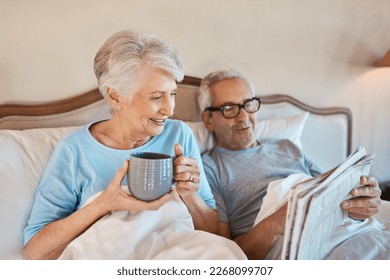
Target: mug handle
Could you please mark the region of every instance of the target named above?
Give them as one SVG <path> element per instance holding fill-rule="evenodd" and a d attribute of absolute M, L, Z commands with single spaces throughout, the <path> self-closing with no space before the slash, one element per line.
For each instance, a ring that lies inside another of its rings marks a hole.
<path fill-rule="evenodd" d="M 172 159 L 172 173 L 173 171 L 173 162 L 179 157 L 176 156 L 171 157 Z M 176 180 L 175 182 L 173 175 L 172 177 L 172 186 L 176 187 Z"/>

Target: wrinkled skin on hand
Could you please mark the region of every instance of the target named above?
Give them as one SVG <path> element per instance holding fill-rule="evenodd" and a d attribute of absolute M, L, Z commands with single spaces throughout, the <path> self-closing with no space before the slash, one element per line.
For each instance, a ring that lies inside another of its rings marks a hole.
<path fill-rule="evenodd" d="M 381 190 L 377 181 L 376 177 L 366 176 L 360 176 L 360 182 L 361 186 L 353 188 L 351 191 L 352 198 L 349 199 L 342 202 L 341 207 L 343 210 L 347 211 L 351 218 L 359 220 L 363 220 L 372 216 L 378 213 L 381 202 L 380 195 L 381 197 Z"/>

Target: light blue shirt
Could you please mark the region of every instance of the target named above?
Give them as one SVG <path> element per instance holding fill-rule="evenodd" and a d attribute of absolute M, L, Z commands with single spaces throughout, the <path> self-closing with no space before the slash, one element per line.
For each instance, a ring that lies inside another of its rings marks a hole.
<path fill-rule="evenodd" d="M 163 153 L 174 156 L 174 144 L 179 143 L 183 148 L 185 156 L 197 159 L 201 174 L 201 181 L 198 193 L 206 203 L 215 210 L 215 201 L 206 178 L 197 144 L 190 128 L 180 120 L 167 120 L 162 133 L 154 137 L 144 145 L 130 150 L 116 150 L 101 144 L 90 134 L 89 129 L 90 125 L 85 126 L 70 134 L 58 143 L 47 165 L 36 192 L 33 208 L 27 226 L 24 231 L 24 241 L 25 245 L 42 227 L 49 223 L 66 217 L 82 207 L 88 198 L 100 191 L 104 190 L 122 165 L 125 159 L 129 159 L 130 154 L 137 152 L 154 152 Z M 127 185 L 127 175 L 123 180 L 122 185 Z"/>

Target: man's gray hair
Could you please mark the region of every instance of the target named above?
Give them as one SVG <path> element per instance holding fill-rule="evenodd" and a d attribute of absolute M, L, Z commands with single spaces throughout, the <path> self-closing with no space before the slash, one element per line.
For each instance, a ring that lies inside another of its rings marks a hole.
<path fill-rule="evenodd" d="M 232 69 L 223 69 L 212 72 L 207 75 L 202 79 L 200 87 L 200 92 L 198 98 L 198 104 L 201 112 L 205 111 L 206 108 L 211 106 L 213 102 L 213 97 L 210 91 L 210 87 L 219 82 L 224 80 L 231 79 L 240 79 L 246 82 L 250 91 L 251 96 L 255 96 L 255 92 L 254 87 L 251 81 L 250 81 L 243 75 L 239 71 Z"/>
<path fill-rule="evenodd" d="M 150 34 L 140 34 L 130 31 L 121 31 L 112 35 L 103 45 L 98 51 L 94 60 L 94 69 L 98 82 L 99 89 L 102 95 L 106 97 L 108 87 L 112 88 L 120 94 L 127 96 L 131 95 L 137 90 L 139 86 L 138 82 L 144 72 L 151 68 L 155 68 L 163 70 L 170 74 L 179 83 L 184 77 L 184 70 L 182 61 L 176 50 L 172 45 L 156 35 Z"/>

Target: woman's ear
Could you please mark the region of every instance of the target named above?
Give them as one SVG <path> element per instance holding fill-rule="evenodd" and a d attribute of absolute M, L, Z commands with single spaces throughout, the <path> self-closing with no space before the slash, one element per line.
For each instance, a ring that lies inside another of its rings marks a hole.
<path fill-rule="evenodd" d="M 116 92 L 117 91 L 109 87 L 107 87 L 107 100 L 111 108 L 117 111 L 121 108 L 121 104 L 122 98 L 121 100 L 121 95 Z"/>
<path fill-rule="evenodd" d="M 209 132 L 213 132 L 214 130 L 213 122 L 211 118 L 210 112 L 202 112 L 201 116 L 202 118 L 203 123 Z"/>

